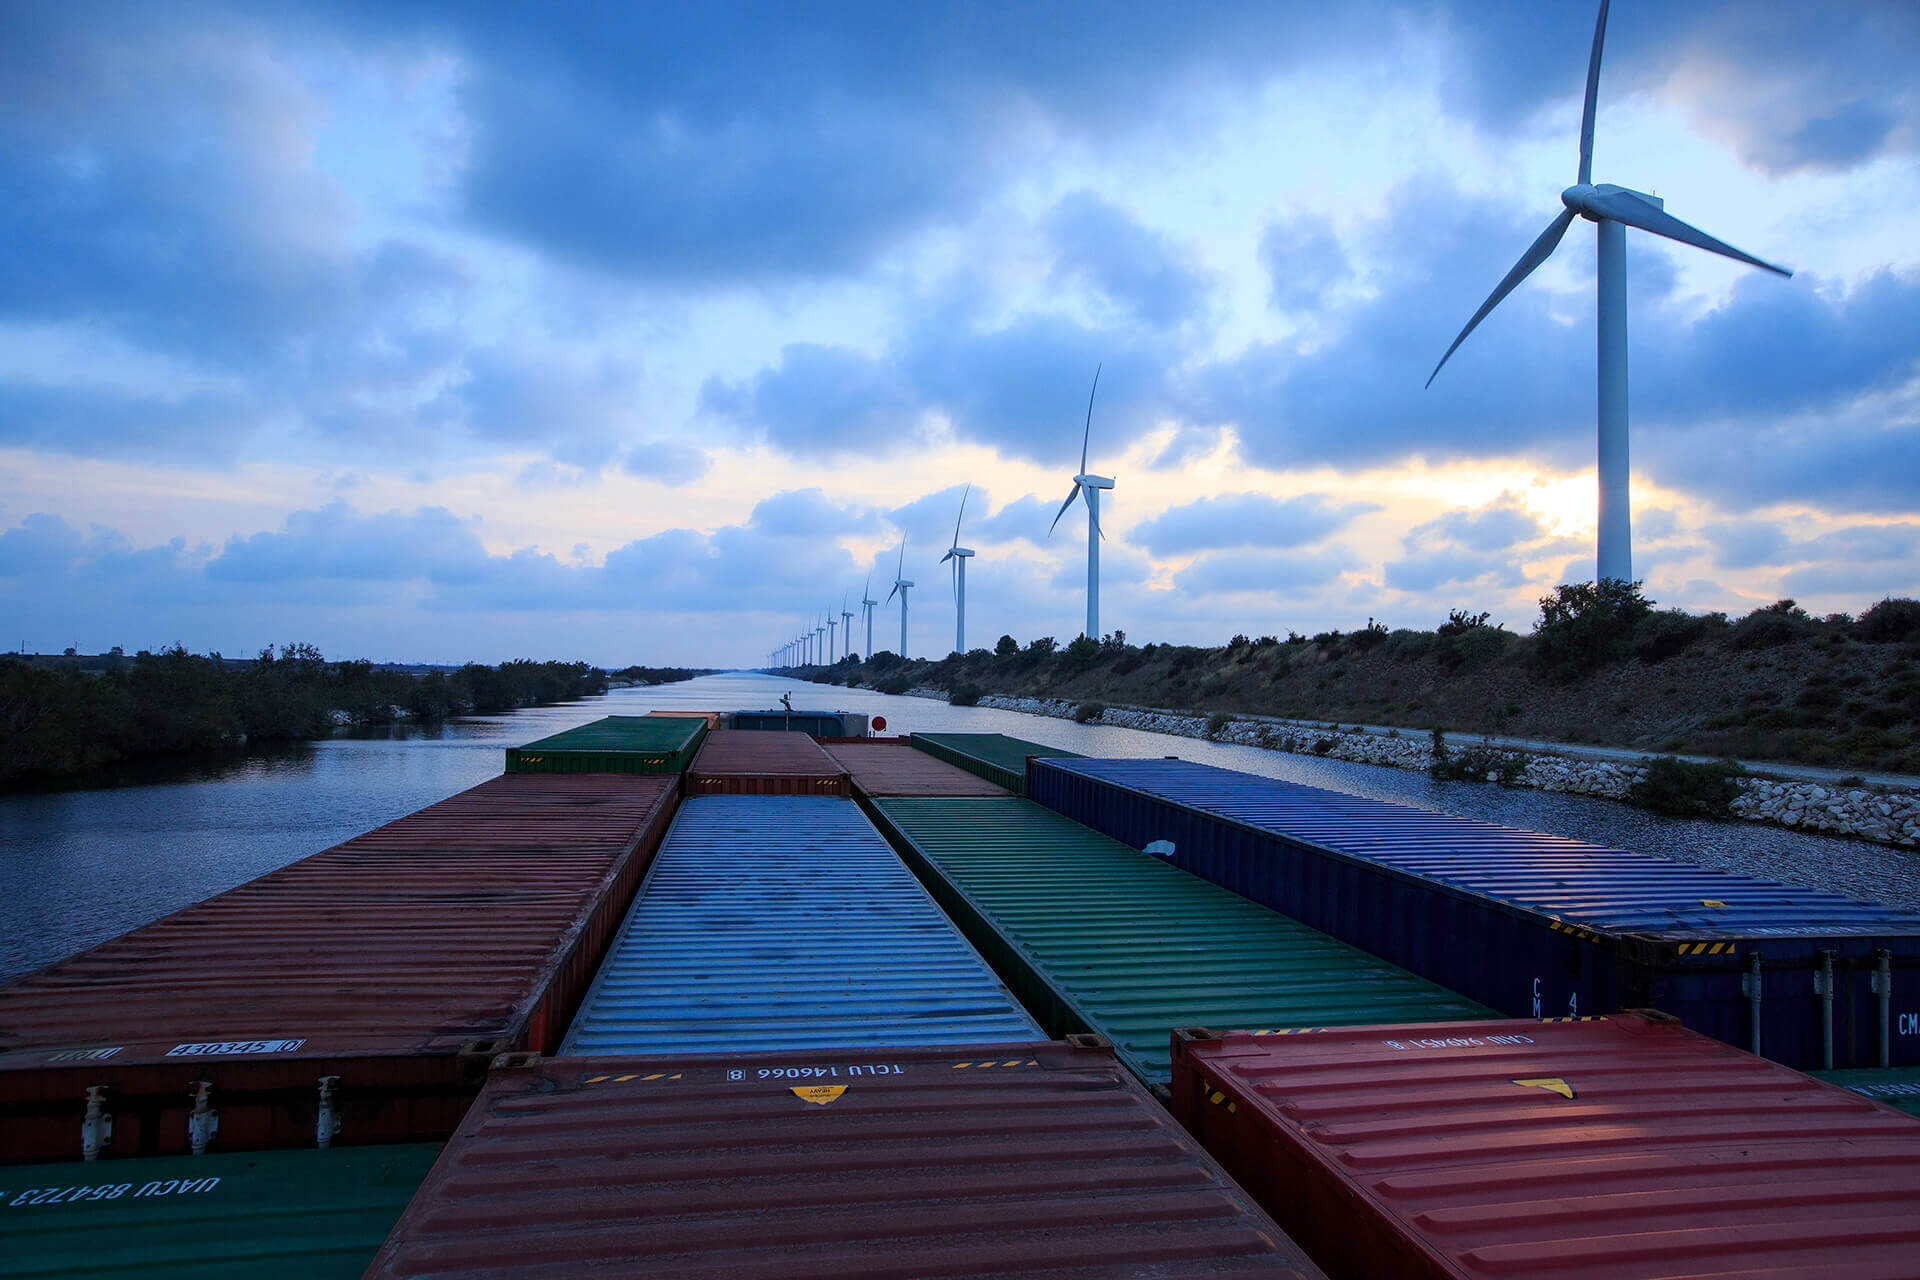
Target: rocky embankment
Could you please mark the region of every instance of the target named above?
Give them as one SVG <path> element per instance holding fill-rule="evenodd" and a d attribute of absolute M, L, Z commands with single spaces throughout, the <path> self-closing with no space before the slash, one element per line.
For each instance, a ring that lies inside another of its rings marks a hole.
<path fill-rule="evenodd" d="M 1920 792 L 1890 788 L 1844 787 L 1812 782 L 1746 777 L 1735 780 L 1741 791 L 1729 807 L 1737 818 L 1908 848 L 1920 847 Z M 1435 762 L 1430 738 L 1350 731 L 1262 718 L 1230 718 L 1222 725 L 1203 717 L 1149 709 L 1109 707 L 1094 718 L 1098 723 L 1173 735 L 1428 772 Z M 1472 747 L 1480 778 L 1517 786 L 1621 800 L 1647 773 L 1645 766 Z M 986 695 L 978 705 L 1072 720 L 1079 704 L 1068 700 Z M 945 699 L 944 691 L 916 688 L 914 694 Z"/>

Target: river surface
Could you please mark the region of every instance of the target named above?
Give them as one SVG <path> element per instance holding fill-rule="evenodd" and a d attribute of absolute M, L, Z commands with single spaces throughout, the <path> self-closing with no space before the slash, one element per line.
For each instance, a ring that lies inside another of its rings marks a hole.
<path fill-rule="evenodd" d="M 139 770 L 125 786 L 0 797 L 0 980 L 45 965 L 493 777 L 502 770 L 503 749 L 611 714 L 640 714 L 653 709 L 742 709 L 774 706 L 790 690 L 797 706 L 857 711 L 886 717 L 888 734 L 921 731 L 1000 732 L 1093 756 L 1172 756 L 1610 845 L 1920 910 L 1920 857 L 1893 849 L 1749 824 L 1664 818 L 1612 802 L 1474 783 L 1439 783 L 1419 773 L 980 708 L 746 675 L 723 675 L 449 724 L 331 738 L 298 749 L 218 763 Z"/>

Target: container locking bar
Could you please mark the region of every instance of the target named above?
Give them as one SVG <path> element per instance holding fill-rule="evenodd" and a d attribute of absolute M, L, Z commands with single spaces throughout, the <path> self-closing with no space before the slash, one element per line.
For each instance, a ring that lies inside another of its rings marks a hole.
<path fill-rule="evenodd" d="M 1822 1070 L 1832 1070 L 1834 1066 L 1833 1028 L 1835 991 L 1834 952 L 1828 948 L 1818 951 L 1819 967 L 1813 975 L 1814 990 L 1821 1002 Z"/>
<path fill-rule="evenodd" d="M 333 1139 L 340 1131 L 342 1123 L 336 1109 L 335 1094 L 339 1081 L 338 1075 L 326 1075 L 318 1079 L 319 1100 L 316 1124 L 316 1141 L 319 1149 L 329 1149 Z"/>
<path fill-rule="evenodd" d="M 192 1090 L 193 1108 L 188 1119 L 190 1153 L 195 1156 L 204 1155 L 218 1128 L 218 1113 L 212 1107 L 210 1101 L 211 1081 L 196 1081 Z"/>
<path fill-rule="evenodd" d="M 1750 1051 L 1757 1056 L 1761 1051 L 1761 1010 L 1762 992 L 1760 968 L 1761 959 L 1757 949 L 1748 952 L 1747 972 L 1742 976 L 1742 992 L 1748 1001 L 1750 1012 Z"/>
<path fill-rule="evenodd" d="M 87 1102 L 82 1131 L 82 1153 L 84 1161 L 96 1161 L 102 1149 L 111 1143 L 113 1128 L 113 1116 L 106 1106 L 107 1085 L 88 1086 L 86 1093 Z"/>
<path fill-rule="evenodd" d="M 1891 1020 L 1890 1013 L 1892 990 L 1891 951 L 1886 948 L 1877 948 L 1874 954 L 1876 966 L 1870 980 L 1872 993 L 1875 997 L 1878 1007 L 1879 1034 L 1878 1039 L 1878 1065 L 1883 1068 L 1890 1066 L 1891 1036 Z"/>

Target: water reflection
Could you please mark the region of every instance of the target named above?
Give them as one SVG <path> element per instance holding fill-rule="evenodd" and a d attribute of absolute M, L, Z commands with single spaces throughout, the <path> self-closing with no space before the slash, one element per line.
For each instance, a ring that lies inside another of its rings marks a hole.
<path fill-rule="evenodd" d="M 109 785 L 44 794 L 0 796 L 0 978 L 49 963 L 498 774 L 504 748 L 611 714 L 775 706 L 782 692 L 793 691 L 795 704 L 884 715 L 888 733 L 921 731 L 1003 732 L 1086 754 L 1135 757 L 1169 755 L 1553 833 L 1920 909 L 1920 859 L 1900 851 L 1764 827 L 1666 818 L 1603 801 L 1464 783 L 1439 783 L 1416 773 L 979 708 L 733 674 L 611 694 L 570 704 L 430 726 L 404 724 L 349 733 L 297 748 L 193 763 L 146 764 L 114 770 Z"/>

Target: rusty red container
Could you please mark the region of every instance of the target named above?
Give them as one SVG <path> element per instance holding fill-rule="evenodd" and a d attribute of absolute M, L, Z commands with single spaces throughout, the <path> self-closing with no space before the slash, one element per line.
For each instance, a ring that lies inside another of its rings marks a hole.
<path fill-rule="evenodd" d="M 0 1162 L 21 1163 L 112 1156 L 438 1139 L 452 1132 L 496 1053 L 555 1046 L 632 898 L 679 797 L 679 776 L 514 774 L 499 778 L 0 987 Z"/>
<path fill-rule="evenodd" d="M 903 738 L 860 741 L 848 740 L 822 744 L 825 750 L 849 775 L 856 794 L 873 797 L 1008 797 L 1011 793 L 994 783 L 916 748 Z"/>
<path fill-rule="evenodd" d="M 688 795 L 799 795 L 852 796 L 848 773 L 807 734 L 777 730 L 718 730 L 710 733 L 687 771 Z"/>
<path fill-rule="evenodd" d="M 1335 1279 L 1533 1277 L 1549 1280 L 1751 1276 L 1864 1278 L 1920 1275 L 1920 1125 L 1898 1111 L 1683 1028 L 1665 1015 L 1630 1013 L 1586 1020 L 1388 1025 L 1286 1035 L 1175 1033 L 1173 1106 L 1177 1115 Z"/>
<path fill-rule="evenodd" d="M 529 1277 L 562 1274 L 656 1275 L 696 1280 L 960 1276 L 1200 1276 L 1220 1274 L 1315 1277 L 1321 1274 L 1093 1037 L 1074 1042 L 758 1056 L 639 1059 L 503 1059 L 366 1275 L 370 1277 Z"/>

